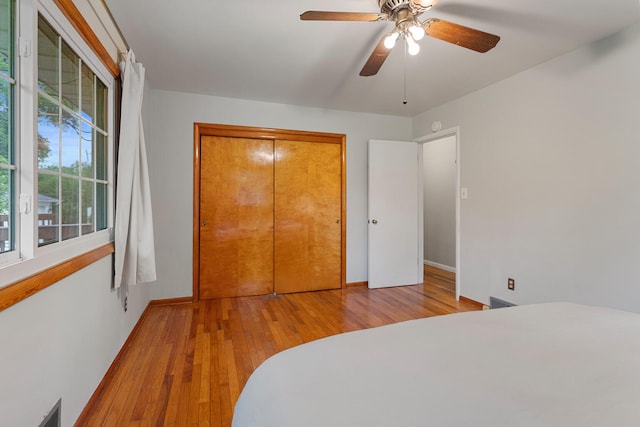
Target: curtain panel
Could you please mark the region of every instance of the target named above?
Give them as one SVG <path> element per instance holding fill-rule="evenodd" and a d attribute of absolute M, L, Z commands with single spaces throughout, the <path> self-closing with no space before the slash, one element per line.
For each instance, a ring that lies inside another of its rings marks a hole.
<path fill-rule="evenodd" d="M 115 226 L 115 287 L 156 281 L 156 273 L 151 196 L 141 111 L 144 87 L 145 70 L 143 64 L 135 62 L 135 54 L 129 49 L 121 68 L 123 82 L 120 133 L 118 153 Z"/>

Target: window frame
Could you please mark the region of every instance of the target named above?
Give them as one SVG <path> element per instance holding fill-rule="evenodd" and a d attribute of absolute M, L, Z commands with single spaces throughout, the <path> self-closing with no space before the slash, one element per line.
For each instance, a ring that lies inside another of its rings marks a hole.
<path fill-rule="evenodd" d="M 20 242 L 19 237 L 20 233 L 17 204 L 18 199 L 19 161 L 19 152 L 18 148 L 20 119 L 19 92 L 20 81 L 19 76 L 20 70 L 18 56 L 18 42 L 19 14 L 20 0 L 14 0 L 12 4 L 14 14 L 12 22 L 13 26 L 12 31 L 13 44 L 12 51 L 14 55 L 12 69 L 8 74 L 3 73 L 1 78 L 9 83 L 13 89 L 11 100 L 12 104 L 10 113 L 11 115 L 11 127 L 12 141 L 9 142 L 12 144 L 12 157 L 9 161 L 12 167 L 1 169 L 13 171 L 13 182 L 11 200 L 13 202 L 12 211 L 9 212 L 9 221 L 13 228 L 8 231 L 13 237 L 13 250 L 2 253 L 0 253 L 0 268 L 4 265 L 14 262 L 18 259 L 18 254 L 20 250 Z"/>
<path fill-rule="evenodd" d="M 26 195 L 30 202 L 30 211 L 25 213 L 21 202 L 16 211 L 16 250 L 3 255 L 15 253 L 13 257 L 0 257 L 0 291 L 19 281 L 76 258 L 82 255 L 105 247 L 113 241 L 115 163 L 115 93 L 117 76 L 105 62 L 103 52 L 97 52 L 93 44 L 87 41 L 87 37 L 70 17 L 70 13 L 82 17 L 76 8 L 69 13 L 68 7 L 74 8 L 73 3 L 57 0 L 16 0 L 16 28 L 15 71 L 19 88 L 15 91 L 16 107 L 14 132 L 16 143 L 15 163 L 18 169 L 16 175 L 14 200 L 24 200 Z M 75 238 L 45 246 L 38 247 L 37 182 L 38 170 L 36 146 L 37 136 L 38 70 L 37 66 L 38 14 L 42 15 L 108 89 L 107 102 L 107 151 L 108 155 L 107 172 L 107 228 Z"/>

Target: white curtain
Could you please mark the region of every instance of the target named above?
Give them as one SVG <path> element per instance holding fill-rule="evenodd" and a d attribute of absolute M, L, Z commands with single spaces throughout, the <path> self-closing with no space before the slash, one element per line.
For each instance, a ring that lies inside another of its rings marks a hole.
<path fill-rule="evenodd" d="M 144 136 L 141 112 L 144 84 L 145 69 L 141 63 L 136 63 L 134 53 L 129 50 L 121 67 L 123 85 L 120 136 L 118 159 L 115 226 L 115 287 L 156 281 L 156 271 L 151 200 Z"/>

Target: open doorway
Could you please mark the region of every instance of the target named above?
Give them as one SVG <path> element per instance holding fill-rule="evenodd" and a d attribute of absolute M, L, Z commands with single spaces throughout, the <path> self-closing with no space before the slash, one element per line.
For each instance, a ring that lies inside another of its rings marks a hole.
<path fill-rule="evenodd" d="M 420 254 L 425 266 L 425 284 L 429 280 L 444 286 L 454 286 L 456 299 L 459 299 L 460 268 L 459 249 L 459 200 L 458 193 L 460 172 L 458 127 L 422 137 L 416 140 L 420 146 L 420 157 L 422 161 L 419 196 L 420 224 L 419 237 Z"/>

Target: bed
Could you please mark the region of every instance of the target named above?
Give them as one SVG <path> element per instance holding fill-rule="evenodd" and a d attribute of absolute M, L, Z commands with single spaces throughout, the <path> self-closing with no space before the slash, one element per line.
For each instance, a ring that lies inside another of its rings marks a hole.
<path fill-rule="evenodd" d="M 346 333 L 304 344 L 279 353 L 266 360 L 250 377 L 235 406 L 233 427 L 266 426 L 280 427 L 399 426 L 640 426 L 640 315 L 611 309 L 567 303 L 546 303 L 484 311 L 453 314 L 403 322 L 376 328 Z"/>

